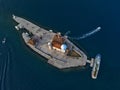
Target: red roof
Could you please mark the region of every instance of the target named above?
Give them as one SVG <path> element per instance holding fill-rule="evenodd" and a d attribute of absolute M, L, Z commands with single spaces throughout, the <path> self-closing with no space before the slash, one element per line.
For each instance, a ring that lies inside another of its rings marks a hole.
<path fill-rule="evenodd" d="M 61 44 L 59 42 L 53 41 L 52 44 L 52 46 L 57 48 L 61 49 Z"/>

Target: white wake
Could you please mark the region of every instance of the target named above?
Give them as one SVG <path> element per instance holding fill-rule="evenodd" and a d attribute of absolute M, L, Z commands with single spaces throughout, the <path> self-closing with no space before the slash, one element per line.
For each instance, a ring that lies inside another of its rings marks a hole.
<path fill-rule="evenodd" d="M 101 29 L 101 27 L 97 27 L 97 28 L 85 34 L 84 34 L 80 37 L 70 37 L 68 38 L 79 40 L 84 39 L 100 31 Z"/>

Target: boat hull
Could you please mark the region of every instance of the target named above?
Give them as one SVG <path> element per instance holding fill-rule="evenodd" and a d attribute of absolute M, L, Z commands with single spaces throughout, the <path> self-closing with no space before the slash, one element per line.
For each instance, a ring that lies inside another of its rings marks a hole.
<path fill-rule="evenodd" d="M 100 66 L 101 59 L 101 55 L 99 53 L 95 58 L 93 67 L 91 75 L 93 79 L 96 79 L 97 78 Z"/>

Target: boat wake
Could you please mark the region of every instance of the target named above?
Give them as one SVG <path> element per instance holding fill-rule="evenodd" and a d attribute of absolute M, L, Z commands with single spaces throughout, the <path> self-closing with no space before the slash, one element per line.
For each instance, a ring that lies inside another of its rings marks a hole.
<path fill-rule="evenodd" d="M 6 70 L 7 66 L 7 62 L 5 60 L 4 64 L 3 69 L 1 76 L 1 90 L 4 90 L 5 85 L 4 87 L 5 83 L 6 72 L 7 68 Z"/>
<path fill-rule="evenodd" d="M 9 73 L 10 66 L 10 62 L 11 56 L 10 58 L 11 54 L 11 51 L 9 47 L 5 46 L 1 48 L 4 49 L 4 50 L 1 56 L 0 57 L 1 58 L 0 63 L 1 61 L 0 66 L 1 66 L 0 69 L 0 90 L 6 90 L 10 87 L 8 87 L 9 81 L 9 75 L 8 77 Z"/>
<path fill-rule="evenodd" d="M 5 60 L 2 64 L 3 64 L 1 68 L 1 69 L 0 82 L 1 80 L 0 84 L 1 88 L 0 86 L 1 89 L 0 90 L 6 90 L 4 89 L 9 87 L 6 87 L 6 86 L 8 82 L 9 69 L 10 61 L 10 53 L 8 51 L 7 56 L 7 58 Z"/>
<path fill-rule="evenodd" d="M 64 36 L 69 36 L 67 35 L 71 32 L 69 31 L 67 31 Z"/>
<path fill-rule="evenodd" d="M 84 39 L 100 31 L 101 29 L 101 27 L 98 27 L 95 29 L 94 30 L 82 35 L 81 37 L 68 37 L 71 39 L 79 40 Z"/>

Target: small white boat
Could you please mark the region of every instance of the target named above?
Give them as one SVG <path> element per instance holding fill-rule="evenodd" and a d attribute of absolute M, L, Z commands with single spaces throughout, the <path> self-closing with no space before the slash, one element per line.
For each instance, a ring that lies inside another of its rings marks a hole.
<path fill-rule="evenodd" d="M 93 66 L 92 72 L 91 75 L 92 73 L 92 78 L 95 79 L 97 78 L 99 70 L 101 59 L 101 55 L 99 53 L 95 58 L 95 60 Z"/>
<path fill-rule="evenodd" d="M 2 41 L 2 44 L 6 43 L 6 38 L 4 37 Z"/>

